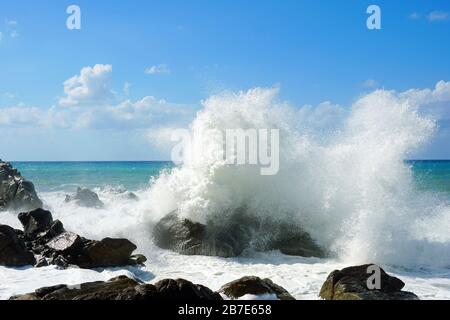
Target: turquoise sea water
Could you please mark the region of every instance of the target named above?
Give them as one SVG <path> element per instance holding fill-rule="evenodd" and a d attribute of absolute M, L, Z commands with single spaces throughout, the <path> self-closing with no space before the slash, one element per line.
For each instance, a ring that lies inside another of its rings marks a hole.
<path fill-rule="evenodd" d="M 412 160 L 407 162 L 407 164 L 410 165 L 413 171 L 416 184 L 418 188 L 424 190 L 437 192 L 442 193 L 450 197 L 450 160 Z"/>
<path fill-rule="evenodd" d="M 74 189 L 78 186 L 82 186 L 92 188 L 106 186 L 122 186 L 134 192 L 147 186 L 151 178 L 157 176 L 161 170 L 174 167 L 173 163 L 169 162 L 13 162 L 13 165 L 17 167 L 26 178 L 34 182 L 39 192 L 56 191 L 60 190 L 69 191 Z M 440 161 L 422 160 L 406 161 L 412 168 L 417 186 L 420 189 L 442 193 L 450 195 L 450 160 Z"/>
<path fill-rule="evenodd" d="M 34 183 L 38 191 L 42 192 L 59 191 L 72 191 L 78 186 L 91 188 L 107 186 L 117 187 L 121 186 L 131 191 L 136 191 L 149 185 L 150 178 L 157 176 L 162 170 L 175 166 L 170 162 L 135 162 L 130 161 L 126 162 L 11 162 L 15 167 L 19 169 L 23 176 Z"/>

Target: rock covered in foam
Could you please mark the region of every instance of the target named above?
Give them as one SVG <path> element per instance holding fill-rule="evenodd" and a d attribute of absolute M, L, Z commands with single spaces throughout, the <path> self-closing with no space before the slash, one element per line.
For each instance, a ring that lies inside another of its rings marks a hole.
<path fill-rule="evenodd" d="M 168 279 L 162 280 L 154 284 L 143 284 L 133 279 L 124 276 L 120 276 L 105 282 L 91 282 L 73 286 L 63 285 L 41 288 L 32 293 L 11 297 L 10 300 L 122 300 L 145 301 L 188 301 L 195 302 L 205 301 L 222 300 L 221 296 L 204 286 L 195 284 L 183 279 Z"/>
<path fill-rule="evenodd" d="M 321 289 L 319 296 L 326 300 L 418 300 L 419 298 L 413 293 L 400 290 L 405 286 L 404 282 L 397 278 L 389 275 L 381 268 L 372 264 L 355 266 L 333 271 L 327 278 Z M 380 272 L 380 289 L 368 289 L 368 278 L 373 274 L 368 269 L 373 266 L 379 268 Z"/>
<path fill-rule="evenodd" d="M 86 188 L 82 188 L 78 187 L 76 191 L 73 195 L 66 195 L 65 202 L 73 202 L 79 206 L 83 207 L 92 208 L 102 208 L 105 204 L 101 201 L 96 193 Z"/>
<path fill-rule="evenodd" d="M 11 209 L 14 210 L 30 210 L 42 207 L 43 205 L 36 192 L 33 183 L 23 178 L 18 170 L 12 167 L 10 163 L 4 162 L 0 160 L 0 211 Z"/>
<path fill-rule="evenodd" d="M 278 250 L 285 254 L 309 257 L 324 257 L 325 253 L 312 239 L 312 238 L 297 225 L 269 220 L 261 220 L 254 216 L 248 214 L 243 210 L 237 210 L 230 215 L 224 214 L 211 220 L 206 224 L 196 223 L 181 217 L 176 210 L 163 218 L 155 225 L 153 233 L 156 245 L 164 249 L 172 250 L 181 254 L 190 255 L 204 255 L 209 256 L 232 257 L 240 255 L 244 249 L 251 247 L 259 251 Z"/>
<path fill-rule="evenodd" d="M 280 286 L 274 283 L 269 279 L 262 279 L 258 277 L 252 276 L 247 276 L 228 283 L 224 285 L 220 288 L 218 292 L 226 296 L 231 299 L 237 299 L 249 294 L 257 296 L 268 295 L 275 295 L 278 300 L 296 300 L 287 290 Z"/>

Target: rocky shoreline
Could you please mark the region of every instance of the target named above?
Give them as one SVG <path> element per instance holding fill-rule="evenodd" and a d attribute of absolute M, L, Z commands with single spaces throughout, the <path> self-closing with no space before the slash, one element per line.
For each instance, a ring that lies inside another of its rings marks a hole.
<path fill-rule="evenodd" d="M 106 281 L 89 282 L 75 285 L 58 285 L 36 289 L 34 292 L 11 297 L 10 300 L 121 300 L 144 301 L 182 301 L 199 302 L 203 301 L 247 299 L 258 300 L 296 300 L 287 290 L 268 279 L 263 279 L 253 276 L 247 276 L 225 284 L 216 292 L 205 286 L 193 283 L 184 279 L 164 279 L 153 284 L 143 283 L 138 280 L 123 276 L 119 276 Z M 372 290 L 367 288 L 367 279 L 371 276 L 367 272 L 367 267 L 372 265 L 362 265 L 334 271 L 330 274 L 323 285 L 319 295 L 324 300 L 420 300 L 414 293 L 400 290 L 406 285 L 399 279 L 388 275 L 382 269 L 381 289 Z"/>
<path fill-rule="evenodd" d="M 62 268 L 82 268 L 89 269 L 143 265 L 147 260 L 145 256 L 133 253 L 138 247 L 127 239 L 105 238 L 101 240 L 91 240 L 65 229 L 61 221 L 53 219 L 51 212 L 43 209 L 43 203 L 38 197 L 32 183 L 26 180 L 11 165 L 0 160 L 0 211 L 11 209 L 15 210 L 28 208 L 17 215 L 24 230 L 18 230 L 6 225 L 0 225 L 0 266 L 11 267 L 33 266 L 37 268 L 52 265 Z M 239 256 L 243 250 L 252 245 L 252 239 L 262 234 L 270 234 L 254 248 L 260 251 L 278 250 L 285 254 L 308 257 L 326 257 L 326 250 L 318 246 L 309 235 L 296 225 L 279 224 L 273 221 L 259 221 L 253 216 L 242 211 L 233 212 L 223 216 L 219 223 L 196 223 L 185 218 L 175 211 L 163 218 L 155 227 L 153 232 L 155 243 L 161 248 L 187 255 L 201 255 L 225 257 Z M 31 293 L 11 297 L 11 300 L 109 300 L 194 301 L 247 299 L 249 295 L 258 298 L 281 300 L 296 300 L 287 290 L 268 279 L 263 279 L 253 276 L 247 276 L 225 284 L 216 292 L 202 285 L 195 284 L 185 279 L 165 279 L 152 284 L 146 283 L 124 276 L 120 276 L 104 282 L 87 282 L 72 286 L 62 284 L 50 287 L 40 288 Z M 325 300 L 418 300 L 414 293 L 402 291 L 405 285 L 400 279 L 390 276 L 381 268 L 372 264 L 334 270 L 326 279 L 318 295 Z M 66 196 L 65 202 L 74 202 L 82 207 L 101 208 L 103 204 L 95 193 L 87 189 L 79 188 L 75 194 Z M 379 287 L 369 289 L 368 284 L 372 275 L 369 271 L 373 267 L 379 271 Z"/>

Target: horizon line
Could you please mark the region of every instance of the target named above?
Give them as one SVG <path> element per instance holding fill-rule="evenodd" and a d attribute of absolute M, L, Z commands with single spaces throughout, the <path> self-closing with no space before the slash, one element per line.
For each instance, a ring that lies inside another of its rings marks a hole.
<path fill-rule="evenodd" d="M 65 162 L 69 163 L 80 162 L 174 162 L 171 160 L 2 160 L 0 157 L 0 161 L 7 162 L 56 162 Z M 407 162 L 416 161 L 450 161 L 450 159 L 404 159 L 403 161 Z"/>

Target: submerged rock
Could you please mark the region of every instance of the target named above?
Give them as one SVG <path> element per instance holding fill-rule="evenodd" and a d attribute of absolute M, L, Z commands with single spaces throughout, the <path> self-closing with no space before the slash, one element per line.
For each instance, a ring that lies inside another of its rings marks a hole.
<path fill-rule="evenodd" d="M 146 301 L 201 301 L 222 300 L 221 296 L 208 288 L 201 285 L 194 284 L 186 280 L 180 279 L 175 280 L 169 279 L 162 280 L 154 284 L 143 284 L 133 279 L 124 276 L 120 276 L 105 282 L 91 282 L 73 286 L 63 285 L 41 288 L 32 293 L 11 297 L 10 300 L 123 300 Z"/>
<path fill-rule="evenodd" d="M 24 241 L 19 238 L 17 234 L 21 232 L 16 230 L 6 225 L 0 225 L 0 265 L 11 267 L 16 267 L 28 265 L 34 265 L 36 261 L 35 260 L 33 253 L 27 250 Z"/>
<path fill-rule="evenodd" d="M 79 206 L 83 207 L 92 208 L 102 208 L 105 204 L 101 201 L 96 193 L 86 188 L 82 188 L 78 187 L 76 193 L 72 195 L 66 195 L 65 202 L 73 202 Z"/>
<path fill-rule="evenodd" d="M 204 255 L 209 256 L 232 257 L 240 255 L 244 249 L 251 247 L 259 251 L 278 250 L 285 254 L 309 257 L 324 257 L 325 253 L 312 239 L 312 238 L 297 225 L 266 220 L 261 220 L 256 217 L 241 211 L 237 211 L 231 214 L 225 214 L 210 220 L 207 224 L 195 223 L 188 219 L 180 217 L 176 210 L 160 220 L 154 228 L 153 234 L 156 245 L 164 249 L 172 250 L 181 254 L 190 255 Z"/>
<path fill-rule="evenodd" d="M 4 162 L 0 160 L 0 211 L 11 209 L 14 210 L 32 210 L 43 206 L 42 202 L 37 195 L 33 183 L 23 178 L 18 170 L 12 167 L 10 163 Z"/>
<path fill-rule="evenodd" d="M 404 282 L 397 278 L 389 275 L 381 268 L 370 264 L 355 266 L 333 271 L 328 277 L 322 287 L 319 296 L 326 300 L 418 300 L 419 298 L 413 293 L 400 290 L 405 286 Z M 374 274 L 369 269 L 372 265 L 380 269 L 380 289 L 369 289 L 367 283 L 368 279 Z"/>
<path fill-rule="evenodd" d="M 244 296 L 248 294 L 259 296 L 268 294 L 270 295 L 274 295 L 280 300 L 296 300 L 287 290 L 280 286 L 274 283 L 269 279 L 262 279 L 258 277 L 252 276 L 247 276 L 231 282 L 226 284 L 217 291 L 231 299 L 237 299 Z"/>

